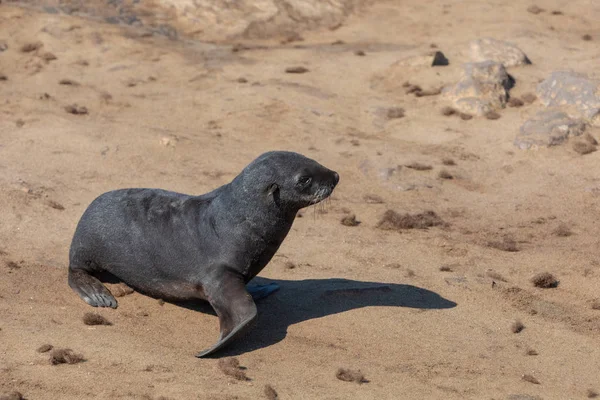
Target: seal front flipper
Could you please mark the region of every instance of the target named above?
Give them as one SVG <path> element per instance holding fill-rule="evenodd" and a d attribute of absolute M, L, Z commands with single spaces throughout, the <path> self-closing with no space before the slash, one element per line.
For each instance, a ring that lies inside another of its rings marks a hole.
<path fill-rule="evenodd" d="M 221 276 L 204 285 L 203 289 L 209 302 L 219 317 L 220 329 L 220 335 L 217 343 L 208 349 L 202 351 L 195 356 L 200 358 L 209 355 L 221 349 L 245 332 L 256 318 L 257 314 L 257 309 L 253 299 L 246 289 L 243 277 L 233 272 L 224 272 Z"/>
<path fill-rule="evenodd" d="M 266 297 L 279 290 L 279 285 L 273 282 L 263 285 L 247 285 L 247 289 L 255 301 Z"/>
<path fill-rule="evenodd" d="M 91 275 L 86 271 L 82 269 L 78 269 L 70 267 L 68 274 L 68 281 L 69 285 L 85 302 L 94 307 L 106 307 L 117 308 L 117 302 L 113 295 L 108 290 L 98 279 Z"/>

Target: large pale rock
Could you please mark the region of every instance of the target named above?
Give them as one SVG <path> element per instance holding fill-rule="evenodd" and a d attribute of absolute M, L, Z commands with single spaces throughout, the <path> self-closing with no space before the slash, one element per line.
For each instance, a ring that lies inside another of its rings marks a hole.
<path fill-rule="evenodd" d="M 368 0 L 186 0 L 113 0 L 109 1 L 71 0 L 20 0 L 30 5 L 39 7 L 50 13 L 66 13 L 92 17 L 110 22 L 145 27 L 152 31 L 174 37 L 183 36 L 215 41 L 239 37 L 262 38 L 287 35 L 291 32 L 337 25 L 343 22 L 347 16 Z"/>
<path fill-rule="evenodd" d="M 492 61 L 486 61 L 482 62 L 465 64 L 462 76 L 458 83 L 452 87 L 448 87 L 443 90 L 444 97 L 452 102 L 457 110 L 468 114 L 482 115 L 495 109 L 504 108 L 508 97 L 508 90 L 513 86 L 514 82 L 511 77 L 507 74 L 505 67 L 500 63 Z"/>
<path fill-rule="evenodd" d="M 587 125 L 581 120 L 572 118 L 562 111 L 556 110 L 546 110 L 537 113 L 534 117 L 528 120 L 522 125 L 518 134 L 513 144 L 521 149 L 533 149 L 543 147 L 548 147 L 561 144 L 570 137 L 582 135 L 585 131 Z"/>
<path fill-rule="evenodd" d="M 551 74 L 549 78 L 540 83 L 537 88 L 537 95 L 542 104 L 547 106 L 560 107 L 570 113 L 582 118 L 592 125 L 600 126 L 600 81 L 589 79 L 586 75 L 568 71 L 556 71 Z"/>
<path fill-rule="evenodd" d="M 475 40 L 470 43 L 470 49 L 472 61 L 480 62 L 489 60 L 501 63 L 506 67 L 511 67 L 515 66 L 531 64 L 531 62 L 522 50 L 511 43 L 490 38 L 483 38 Z"/>

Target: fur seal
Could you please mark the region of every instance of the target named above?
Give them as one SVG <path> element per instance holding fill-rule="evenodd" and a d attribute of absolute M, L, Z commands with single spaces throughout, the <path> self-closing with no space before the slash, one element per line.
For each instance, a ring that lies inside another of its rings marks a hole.
<path fill-rule="evenodd" d="M 218 315 L 221 334 L 216 344 L 195 356 L 202 357 L 216 352 L 244 332 L 258 315 L 254 299 L 267 296 L 278 289 L 277 284 L 249 287 L 245 285 L 264 268 L 276 252 L 288 233 L 299 209 L 318 203 L 329 196 L 339 181 L 339 174 L 300 154 L 286 151 L 271 151 L 261 155 L 244 168 L 231 182 L 203 195 L 195 196 L 158 189 L 120 189 L 101 194 L 86 209 L 77 225 L 70 247 L 68 281 L 70 287 L 88 304 L 95 307 L 117 307 L 116 299 L 97 277 L 107 271 L 141 293 L 167 300 L 179 301 L 200 299 L 208 301 Z"/>

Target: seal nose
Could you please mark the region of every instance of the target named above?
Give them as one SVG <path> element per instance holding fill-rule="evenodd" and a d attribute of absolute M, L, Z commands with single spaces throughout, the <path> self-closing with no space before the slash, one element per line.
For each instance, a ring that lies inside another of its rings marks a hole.
<path fill-rule="evenodd" d="M 333 172 L 334 184 L 334 186 L 335 184 L 336 186 L 339 181 L 339 174 L 337 172 Z"/>

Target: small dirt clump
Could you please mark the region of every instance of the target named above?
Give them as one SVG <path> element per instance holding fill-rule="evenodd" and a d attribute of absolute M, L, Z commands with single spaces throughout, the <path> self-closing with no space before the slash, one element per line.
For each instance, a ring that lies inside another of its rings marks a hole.
<path fill-rule="evenodd" d="M 272 386 L 268 384 L 266 384 L 264 388 L 264 392 L 265 396 L 268 400 L 275 400 L 279 399 L 278 394 Z"/>
<path fill-rule="evenodd" d="M 361 372 L 343 368 L 339 368 L 336 374 L 337 379 L 347 382 L 355 382 L 359 384 L 365 383 L 369 382 Z"/>
<path fill-rule="evenodd" d="M 351 227 L 358 226 L 360 223 L 360 221 L 357 221 L 356 218 L 355 214 L 350 214 L 346 216 L 345 216 L 341 219 L 341 223 L 342 225 Z"/>
<path fill-rule="evenodd" d="M 40 353 L 45 353 L 53 349 L 53 346 L 50 344 L 45 344 L 41 346 L 36 350 L 36 351 Z"/>
<path fill-rule="evenodd" d="M 422 213 L 414 214 L 400 214 L 392 210 L 387 210 L 377 225 L 378 228 L 384 230 L 422 229 L 436 226 L 443 225 L 444 221 L 433 211 L 426 211 Z"/>
<path fill-rule="evenodd" d="M 92 326 L 97 325 L 104 325 L 109 326 L 113 324 L 110 322 L 104 317 L 98 314 L 97 314 L 89 312 L 85 314 L 84 313 L 83 320 L 84 324 Z"/>
<path fill-rule="evenodd" d="M 554 288 L 558 286 L 558 281 L 555 276 L 547 272 L 543 272 L 538 274 L 531 278 L 531 281 L 534 286 L 540 288 Z"/>
<path fill-rule="evenodd" d="M 224 374 L 232 377 L 238 380 L 243 381 L 248 381 L 251 379 L 247 377 L 243 367 L 240 367 L 239 360 L 235 357 L 230 357 L 226 358 L 221 358 L 218 363 L 219 368 Z"/>
<path fill-rule="evenodd" d="M 82 355 L 74 353 L 71 349 L 54 349 L 50 355 L 50 360 L 51 365 L 66 364 L 74 364 L 79 363 L 85 361 Z"/>

